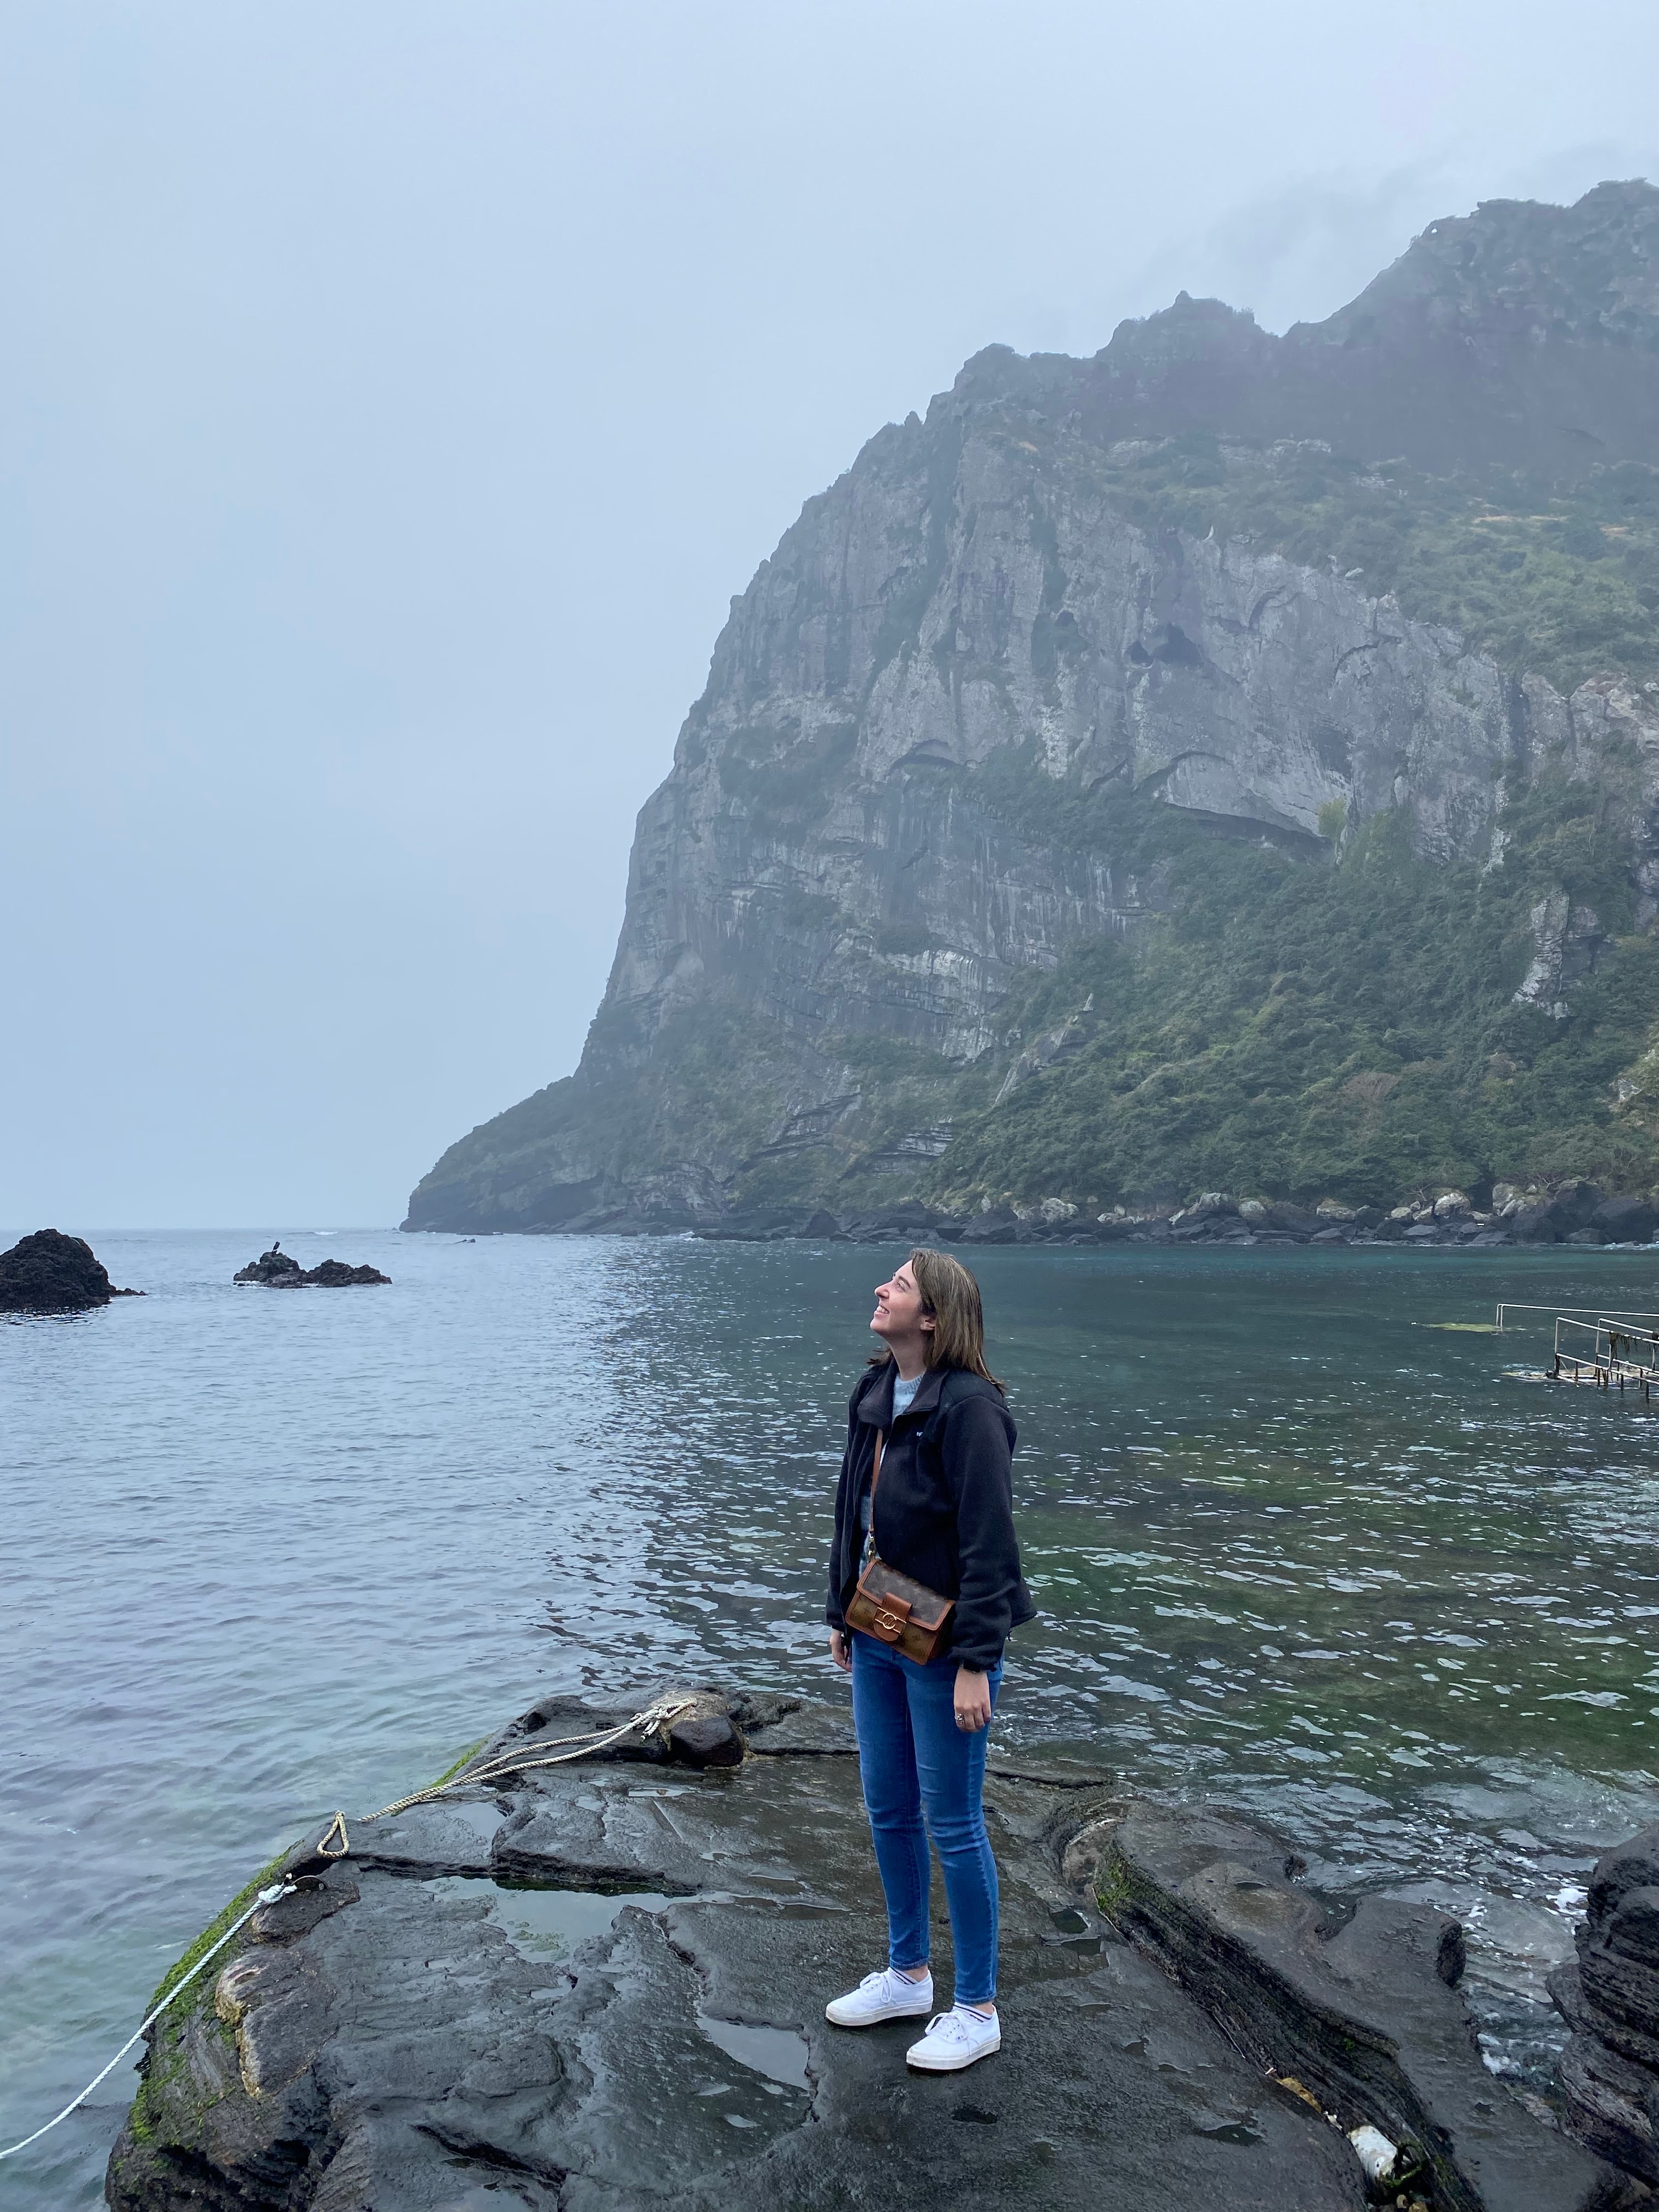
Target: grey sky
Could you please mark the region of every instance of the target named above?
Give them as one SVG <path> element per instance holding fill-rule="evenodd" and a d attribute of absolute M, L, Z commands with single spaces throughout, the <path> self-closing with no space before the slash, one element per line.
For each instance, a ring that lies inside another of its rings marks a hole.
<path fill-rule="evenodd" d="M 728 604 L 791 520 L 884 422 L 919 408 L 985 343 L 1086 352 L 1183 287 L 1249 306 L 1271 327 L 1330 313 L 1432 219 L 1498 195 L 1571 198 L 1604 176 L 1659 173 L 1659 13 L 1648 0 L 1163 6 L 678 4 L 578 8 L 548 0 L 84 3 L 0 4 L 0 912 L 3 915 L 0 1229 L 386 1222 L 448 1140 L 575 1064 L 618 927 L 634 811 L 661 775 Z"/>

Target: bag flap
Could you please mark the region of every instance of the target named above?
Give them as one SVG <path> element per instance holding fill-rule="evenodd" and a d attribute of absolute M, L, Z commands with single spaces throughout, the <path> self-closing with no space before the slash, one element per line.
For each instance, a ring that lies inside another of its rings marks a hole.
<path fill-rule="evenodd" d="M 860 1578 L 859 1588 L 873 1599 L 892 1598 L 908 1604 L 910 1620 L 917 1626 L 930 1632 L 937 1629 L 954 1608 L 954 1601 L 939 1595 L 913 1578 L 900 1573 L 878 1559 L 874 1559 Z"/>

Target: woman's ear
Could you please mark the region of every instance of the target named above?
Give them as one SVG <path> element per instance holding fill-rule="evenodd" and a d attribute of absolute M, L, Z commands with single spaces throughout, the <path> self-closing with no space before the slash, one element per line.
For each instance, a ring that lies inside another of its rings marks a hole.
<path fill-rule="evenodd" d="M 936 1316 L 924 1310 L 919 1319 L 918 1327 L 924 1333 L 933 1333 L 936 1327 Z"/>

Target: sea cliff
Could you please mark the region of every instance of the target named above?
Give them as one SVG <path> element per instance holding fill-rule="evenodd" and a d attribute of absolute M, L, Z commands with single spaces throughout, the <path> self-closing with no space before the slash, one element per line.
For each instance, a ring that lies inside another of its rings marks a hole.
<path fill-rule="evenodd" d="M 926 413 L 884 429 L 791 529 L 732 609 L 665 781 L 640 813 L 620 945 L 579 1069 L 453 1145 L 412 1194 L 407 1227 L 461 1230 L 688 1226 L 920 1200 L 966 1216 L 1003 1205 L 1170 1212 L 1208 1188 L 1386 1212 L 1507 1178 L 1545 1203 L 1566 1180 L 1643 1193 L 1659 1182 L 1650 1115 L 1659 892 L 1659 190 L 1612 184 L 1567 210 L 1500 202 L 1431 228 L 1348 309 L 1277 338 L 1219 303 L 1180 300 L 1085 361 L 982 352 Z"/>

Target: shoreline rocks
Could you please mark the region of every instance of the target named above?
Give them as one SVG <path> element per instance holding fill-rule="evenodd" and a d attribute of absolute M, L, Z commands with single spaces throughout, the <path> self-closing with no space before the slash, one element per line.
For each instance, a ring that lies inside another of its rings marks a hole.
<path fill-rule="evenodd" d="M 1259 1830 L 1204 1809 L 1137 1804 L 1115 1828 L 1102 1862 L 1102 1909 L 1201 2002 L 1237 2049 L 1280 2081 L 1296 2081 L 1352 2139 L 1374 2129 L 1395 2149 L 1387 2193 L 1404 2187 L 1449 2212 L 1497 2212 L 1499 2206 L 1601 2212 L 1642 2200 L 1642 2192 L 1534 2118 L 1486 2071 L 1472 2021 L 1456 1990 L 1465 1966 L 1464 1929 L 1454 1917 L 1375 1894 L 1334 1904 L 1309 1893 L 1292 1878 L 1298 1863 Z"/>
<path fill-rule="evenodd" d="M 1558 1968 L 1549 1979 L 1550 1994 L 1572 2033 L 1558 2066 L 1571 2125 L 1584 2144 L 1659 2188 L 1659 1826 L 1653 1826 L 1599 1860 L 1589 1885 L 1586 1924 L 1577 1932 L 1577 1961 Z"/>
<path fill-rule="evenodd" d="M 389 1285 L 392 1279 L 368 1265 L 352 1267 L 330 1257 L 307 1272 L 297 1259 L 281 1251 L 279 1243 L 276 1243 L 256 1261 L 237 1272 L 233 1279 L 235 1284 L 283 1288 L 316 1286 L 337 1287 L 363 1285 Z"/>
<path fill-rule="evenodd" d="M 86 1242 L 47 1228 L 27 1236 L 0 1256 L 0 1312 L 59 1316 L 85 1312 L 106 1306 L 114 1298 L 143 1296 L 141 1291 L 117 1289 Z"/>
<path fill-rule="evenodd" d="M 1358 2212 L 1375 2195 L 1444 2212 L 1620 2212 L 1643 2192 L 1598 2158 L 1547 2129 L 1486 2073 L 1455 1988 L 1462 1930 L 1428 1907 L 1364 1900 L 1352 1917 L 1297 1886 L 1284 1845 L 1237 1822 L 1126 1798 L 1109 1773 L 1060 1746 L 990 1759 L 985 1801 L 1003 1886 L 1003 2051 L 963 2076 L 908 2075 L 905 2022 L 854 2035 L 828 2027 L 823 2003 L 878 1961 L 884 1933 L 847 1709 L 779 1697 L 702 1690 L 668 1740 L 625 1741 L 576 1764 L 555 1764 L 562 1741 L 628 1717 L 556 1695 L 519 1716 L 468 1763 L 518 1756 L 521 1770 L 375 1821 L 351 1820 L 349 1856 L 323 1857 L 324 1822 L 278 1863 L 296 1889 L 264 1908 L 150 2032 L 138 2097 L 108 2166 L 112 2212 L 225 2212 L 254 2204 L 294 2212 L 453 2212 L 504 2196 L 540 2212 L 605 2212 L 645 2202 L 671 2212 L 841 2212 L 892 2199 L 896 2173 L 925 2183 L 927 2200 L 1044 2212 L 1091 2212 L 1109 2195 L 1145 2212 Z M 949 1939 L 940 1914 L 934 1964 L 942 1996 L 950 1987 Z"/>
<path fill-rule="evenodd" d="M 1351 1205 L 1330 1196 L 1311 1203 L 1208 1191 L 1188 1201 L 1095 1212 L 1066 1198 L 982 1205 L 977 1212 L 954 1210 L 914 1198 L 839 1212 L 811 1202 L 742 1211 L 703 1220 L 688 1232 L 704 1241 L 756 1243 L 823 1241 L 887 1244 L 905 1240 L 968 1247 L 991 1245 L 1103 1246 L 1123 1243 L 1158 1245 L 1388 1245 L 1470 1249 L 1551 1243 L 1634 1249 L 1659 1239 L 1659 1196 L 1605 1194 L 1595 1184 L 1576 1180 L 1547 1187 L 1497 1183 L 1475 1193 L 1426 1187 L 1392 1207 Z M 686 1226 L 615 1207 L 593 1209 L 558 1224 L 528 1231 L 483 1231 L 477 1233 L 634 1236 L 686 1234 Z"/>

